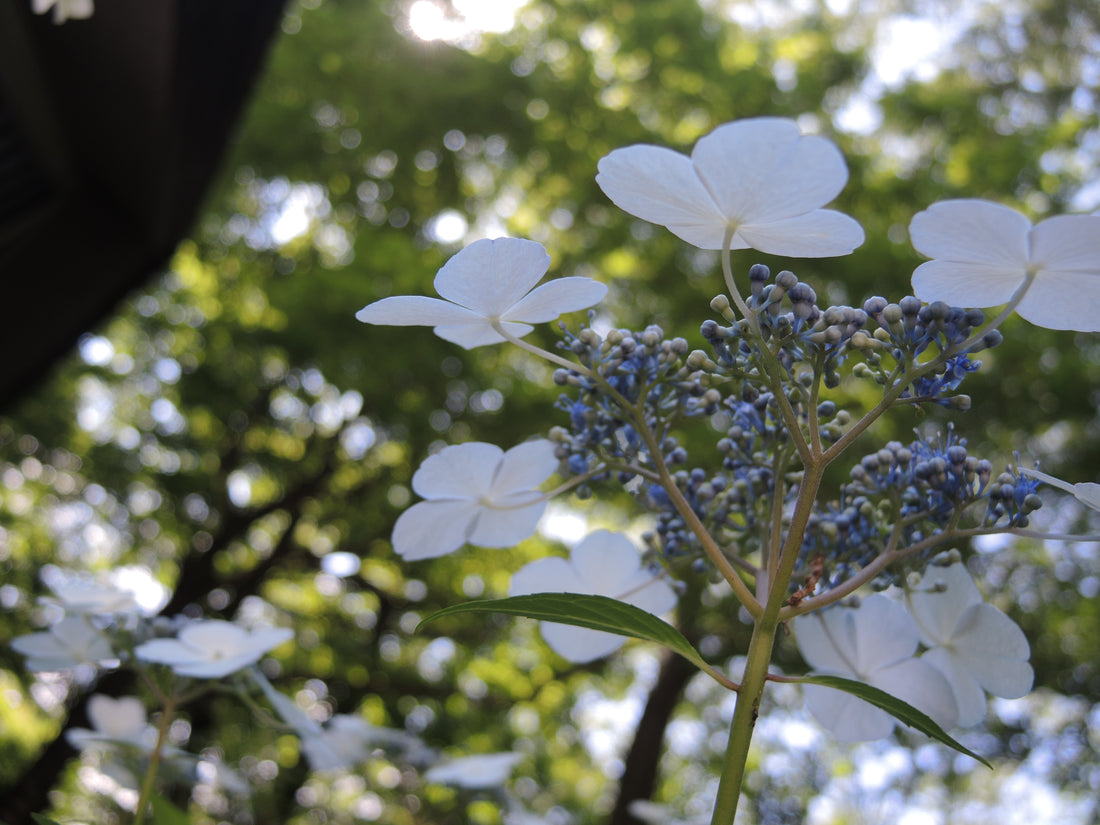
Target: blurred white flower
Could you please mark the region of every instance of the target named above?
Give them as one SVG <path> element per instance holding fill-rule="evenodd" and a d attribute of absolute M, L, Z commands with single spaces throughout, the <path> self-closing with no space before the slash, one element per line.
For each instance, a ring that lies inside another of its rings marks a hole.
<path fill-rule="evenodd" d="M 472 789 L 486 789 L 500 786 L 507 781 L 515 764 L 522 759 L 522 754 L 511 752 L 479 755 L 456 759 L 441 763 L 430 768 L 424 775 L 426 782 L 451 785 Z"/>
<path fill-rule="evenodd" d="M 82 664 L 92 664 L 107 667 L 117 666 L 118 659 L 108 639 L 89 624 L 85 617 L 73 616 L 62 619 L 47 630 L 14 638 L 11 643 L 13 649 L 27 657 L 26 666 L 28 670 L 36 672 L 49 671 L 68 671 Z"/>
<path fill-rule="evenodd" d="M 318 726 L 314 731 L 300 731 L 301 748 L 312 768 L 319 771 L 334 771 L 352 767 L 366 760 L 374 748 L 383 745 L 393 745 L 404 747 L 416 742 L 415 738 L 402 731 L 375 727 L 359 716 L 346 714 L 336 714 L 323 726 Z"/>
<path fill-rule="evenodd" d="M 685 819 L 675 818 L 669 806 L 652 802 L 648 800 L 636 799 L 631 802 L 628 807 L 630 814 L 648 825 L 707 825 L 711 820 L 710 815 L 706 814 L 699 815 Z"/>
<path fill-rule="evenodd" d="M 901 604 L 885 596 L 877 594 L 864 599 L 858 608 L 835 607 L 799 617 L 793 622 L 799 652 L 815 673 L 848 678 L 870 685 L 904 701 L 925 713 L 945 729 L 955 725 L 958 711 L 951 686 L 941 672 L 927 662 L 913 657 L 918 645 L 918 631 L 915 622 Z M 894 716 L 846 692 L 818 685 L 803 685 L 807 706 L 815 718 L 840 741 L 851 742 L 879 739 L 889 735 L 895 724 Z"/>
<path fill-rule="evenodd" d="M 846 163 L 835 145 L 823 137 L 802 135 L 794 120 L 778 118 L 752 118 L 722 125 L 698 141 L 689 157 L 663 147 L 636 145 L 613 151 L 599 161 L 596 182 L 617 206 L 636 217 L 665 226 L 684 241 L 704 249 L 721 249 L 726 231 L 733 230 L 731 249 L 753 248 L 765 253 L 798 257 L 828 257 L 849 254 L 865 240 L 863 230 L 855 220 L 836 211 L 820 209 L 840 192 L 848 178 Z"/>
<path fill-rule="evenodd" d="M 526 565 L 513 575 L 509 591 L 511 596 L 539 593 L 575 593 L 607 596 L 633 605 L 656 615 L 666 613 L 675 607 L 677 600 L 675 593 L 667 581 L 642 567 L 639 553 L 633 543 L 625 536 L 607 531 L 595 531 L 574 547 L 568 560 L 559 557 L 543 558 Z M 619 649 L 626 641 L 625 637 L 601 631 L 550 622 L 540 622 L 540 632 L 547 644 L 558 654 L 572 662 L 583 663 L 605 656 Z"/>
<path fill-rule="evenodd" d="M 1044 483 L 1062 490 L 1071 494 L 1081 503 L 1095 510 L 1100 510 L 1100 483 L 1086 482 L 1072 484 L 1035 469 L 1031 469 L 1023 467 L 1018 467 L 1019 472 L 1035 478 Z"/>
<path fill-rule="evenodd" d="M 991 307 L 1007 303 L 1031 274 L 1036 278 L 1014 311 L 1026 320 L 1045 328 L 1100 332 L 1100 313 L 1095 309 L 1100 302 L 1100 215 L 1064 215 L 1046 219 L 1033 227 L 1023 214 L 997 203 L 974 199 L 941 200 L 913 217 L 909 228 L 914 249 L 933 259 L 919 266 L 911 276 L 915 295 L 923 300 L 970 307 Z"/>
<path fill-rule="evenodd" d="M 114 745 L 128 745 L 143 750 L 153 750 L 157 740 L 157 730 L 148 722 L 144 703 L 135 697 L 125 696 L 116 699 L 102 694 L 95 694 L 89 698 L 86 712 L 93 729 L 74 728 L 67 731 L 66 738 L 72 746 L 79 749 L 98 748 Z"/>
<path fill-rule="evenodd" d="M 999 609 L 983 602 L 979 591 L 965 566 L 960 563 L 945 568 L 928 567 L 919 590 L 907 590 L 906 598 L 919 631 L 921 642 L 930 649 L 920 657 L 944 674 L 952 688 L 959 709 L 958 726 L 969 726 L 981 721 L 986 715 L 986 691 L 996 696 L 1009 699 L 1021 698 L 1031 690 L 1034 674 L 1028 660 L 1030 653 L 1029 644 L 1022 630 Z"/>
<path fill-rule="evenodd" d="M 32 0 L 32 9 L 35 14 L 45 14 L 52 9 L 54 24 L 60 24 L 69 19 L 86 19 L 91 17 L 94 11 L 94 0 Z"/>
<path fill-rule="evenodd" d="M 180 630 L 176 639 L 154 639 L 135 647 L 135 656 L 144 661 L 168 665 L 179 675 L 200 678 L 221 678 L 256 663 L 267 652 L 293 638 L 294 632 L 288 628 L 263 628 L 249 631 L 231 622 L 216 620 L 200 620 L 188 624 Z"/>
<path fill-rule="evenodd" d="M 563 313 L 587 308 L 599 302 L 607 292 L 607 287 L 593 279 L 575 276 L 556 279 L 535 288 L 548 269 L 550 258 L 542 246 L 534 241 L 510 238 L 476 240 L 451 258 L 438 272 L 433 285 L 444 300 L 423 296 L 393 296 L 370 304 L 356 313 L 357 320 L 369 324 L 407 326 L 414 325 L 432 326 L 436 335 L 467 349 L 506 341 L 492 326 L 495 321 L 512 336 L 523 337 L 533 330 L 531 324 L 553 321 Z"/>
<path fill-rule="evenodd" d="M 396 553 L 409 560 L 427 559 L 451 553 L 467 542 L 477 546 L 501 548 L 513 546 L 531 535 L 546 506 L 546 501 L 536 488 L 554 474 L 558 464 L 551 441 L 538 440 L 523 443 L 505 452 L 495 445 L 477 442 L 449 446 L 424 461 L 413 477 L 412 486 L 415 492 L 426 500 L 413 505 L 398 518 L 391 538 Z"/>
<path fill-rule="evenodd" d="M 107 581 L 87 575 L 64 571 L 58 571 L 57 575 L 51 576 L 46 580 L 47 586 L 52 590 L 54 598 L 44 597 L 41 601 L 58 605 L 69 615 L 110 615 L 122 613 L 136 613 L 140 608 L 134 593 Z"/>

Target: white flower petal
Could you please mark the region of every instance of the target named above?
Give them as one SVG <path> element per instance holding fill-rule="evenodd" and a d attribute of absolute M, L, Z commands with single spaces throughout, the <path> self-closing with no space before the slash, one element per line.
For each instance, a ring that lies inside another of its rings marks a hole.
<path fill-rule="evenodd" d="M 509 590 L 509 596 L 528 595 L 538 593 L 573 593 L 582 592 L 583 583 L 575 568 L 568 560 L 558 557 L 548 557 L 531 562 L 512 575 Z"/>
<path fill-rule="evenodd" d="M 889 736 L 895 725 L 894 717 L 846 692 L 818 685 L 804 685 L 803 690 L 807 707 L 818 722 L 839 741 L 848 743 L 881 739 Z M 832 674 L 850 678 L 849 673 Z"/>
<path fill-rule="evenodd" d="M 1100 266 L 1095 272 L 1042 271 L 1016 308 L 1017 314 L 1034 324 L 1049 329 L 1100 332 Z"/>
<path fill-rule="evenodd" d="M 853 625 L 853 611 L 845 608 L 835 608 L 797 617 L 794 621 L 794 626 L 797 645 L 804 660 L 813 670 L 854 676 L 853 665 L 855 658 L 855 633 Z"/>
<path fill-rule="evenodd" d="M 981 595 L 965 565 L 960 563 L 944 567 L 929 567 L 925 572 L 919 589 L 907 592 L 907 601 L 920 633 L 920 641 L 928 647 L 950 644 L 957 635 L 960 621 L 966 611 L 982 602 Z M 944 589 L 932 589 L 937 586 Z"/>
<path fill-rule="evenodd" d="M 941 260 L 934 260 L 922 264 L 913 272 L 912 281 L 914 295 L 925 302 L 942 301 L 951 305 L 986 308 L 1007 303 L 1022 284 L 1026 276 L 1024 270 L 981 263 L 970 263 Z"/>
<path fill-rule="evenodd" d="M 992 605 L 983 603 L 972 606 L 961 618 L 952 646 L 955 653 L 985 690 L 999 697 L 1012 699 L 1021 697 L 1030 691 L 1033 683 L 1033 671 L 1028 662 L 1030 648 L 1024 633 L 1009 617 Z"/>
<path fill-rule="evenodd" d="M 929 257 L 958 263 L 984 264 L 991 267 L 1024 271 L 1029 263 L 1028 234 L 1032 226 L 1025 216 L 1007 207 L 988 201 L 973 199 L 957 199 L 938 202 L 914 216 L 910 224 L 910 237 L 915 250 Z"/>
<path fill-rule="evenodd" d="M 395 524 L 391 539 L 395 552 L 403 558 L 410 561 L 439 557 L 455 551 L 464 545 L 481 508 L 477 501 L 463 500 L 430 500 L 417 503 L 402 513 Z"/>
<path fill-rule="evenodd" d="M 178 634 L 179 641 L 200 651 L 214 650 L 225 651 L 237 651 L 249 645 L 249 634 L 247 630 L 231 622 L 220 620 L 204 620 L 190 623 L 182 628 Z"/>
<path fill-rule="evenodd" d="M 781 219 L 775 219 L 767 223 L 749 223 L 739 228 L 738 234 L 746 245 L 769 254 L 808 258 L 831 257 L 849 254 L 865 241 L 864 231 L 859 223 L 847 215 L 831 210 L 820 209 L 803 215 Z"/>
<path fill-rule="evenodd" d="M 915 651 L 918 645 L 918 631 L 913 619 L 901 604 L 881 594 L 875 594 L 863 600 L 854 616 L 855 644 L 855 673 L 866 676 L 887 665 L 908 659 Z"/>
<path fill-rule="evenodd" d="M 1097 280 L 1092 290 L 1100 289 L 1100 217 L 1093 215 L 1060 215 L 1041 221 L 1031 232 L 1031 260 L 1045 271 L 1088 275 Z"/>
<path fill-rule="evenodd" d="M 102 694 L 96 694 L 89 698 L 87 706 L 87 715 L 94 728 L 100 733 L 109 738 L 124 741 L 140 742 L 148 724 L 144 703 L 135 697 L 125 696 L 116 699 Z"/>
<path fill-rule="evenodd" d="M 155 639 L 142 643 L 136 647 L 134 653 L 137 658 L 148 662 L 172 666 L 194 662 L 198 656 L 198 651 L 180 642 L 176 639 Z"/>
<path fill-rule="evenodd" d="M 956 724 L 961 727 L 968 727 L 978 723 L 985 718 L 987 711 L 987 702 L 985 693 L 981 686 L 958 656 L 941 647 L 936 647 L 922 655 L 921 660 L 933 666 L 946 678 L 952 689 L 958 710 L 958 718 Z"/>
<path fill-rule="evenodd" d="M 468 539 L 469 543 L 479 547 L 502 548 L 512 547 L 531 536 L 535 531 L 539 520 L 547 505 L 547 501 L 540 501 L 532 505 L 510 509 L 498 509 L 491 507 L 482 507 L 475 518 L 474 527 Z"/>
<path fill-rule="evenodd" d="M 543 246 L 533 241 L 512 238 L 478 239 L 453 256 L 439 271 L 434 282 L 436 290 L 442 298 L 468 308 L 481 315 L 492 318 L 501 317 L 533 288 L 549 269 L 550 258 Z"/>
<path fill-rule="evenodd" d="M 665 226 L 683 239 L 682 231 L 712 239 L 717 235 L 717 243 L 704 248 L 720 248 L 727 221 L 698 175 L 689 157 L 666 148 L 649 145 L 635 145 L 613 151 L 598 162 L 596 182 L 613 203 L 631 215 Z"/>
<path fill-rule="evenodd" d="M 502 455 L 489 488 L 490 494 L 495 501 L 501 496 L 518 491 L 532 490 L 540 485 L 556 472 L 559 462 L 554 453 L 555 449 L 554 444 L 546 439 L 538 439 L 517 445 Z"/>
<path fill-rule="evenodd" d="M 625 536 L 605 530 L 599 530 L 590 534 L 572 549 L 571 562 L 586 587 L 583 592 L 615 597 L 623 582 L 632 577 L 640 568 L 640 556 L 634 544 Z"/>
<path fill-rule="evenodd" d="M 456 325 L 444 325 L 436 326 L 433 331 L 439 338 L 458 345 L 468 350 L 483 346 L 501 343 L 508 340 L 495 330 L 491 323 L 482 317 L 475 322 Z M 534 330 L 530 325 L 510 322 L 502 322 L 501 327 L 509 334 L 520 339 Z"/>
<path fill-rule="evenodd" d="M 502 785 L 510 777 L 513 767 L 523 758 L 520 753 L 503 753 L 478 755 L 457 759 L 434 766 L 424 774 L 424 779 L 429 782 L 454 785 L 474 789 L 486 789 Z"/>
<path fill-rule="evenodd" d="M 958 706 L 951 685 L 943 674 L 929 663 L 920 659 L 910 658 L 876 670 L 870 684 L 911 705 L 929 716 L 943 728 L 947 730 L 956 725 L 958 717 Z"/>
<path fill-rule="evenodd" d="M 1100 484 L 1088 482 L 1078 483 L 1074 485 L 1074 495 L 1080 502 L 1091 508 L 1100 510 Z"/>
<path fill-rule="evenodd" d="M 412 483 L 413 490 L 423 498 L 456 498 L 474 500 L 489 493 L 498 467 L 505 453 L 499 446 L 482 442 L 470 442 L 446 447 L 424 461 L 413 476 Z"/>
<path fill-rule="evenodd" d="M 540 622 L 540 633 L 548 646 L 564 659 L 577 664 L 587 663 L 609 655 L 619 650 L 628 641 L 625 637 L 601 631 L 549 622 Z"/>
<path fill-rule="evenodd" d="M 698 141 L 692 153 L 691 159 L 721 212 L 735 224 L 752 224 L 806 214 L 832 200 L 843 189 L 848 177 L 844 159 L 834 144 L 820 137 L 802 135 L 798 125 L 792 120 L 779 118 L 753 118 L 722 125 Z"/>
<path fill-rule="evenodd" d="M 534 289 L 508 310 L 504 317 L 511 321 L 519 321 L 529 323 L 542 323 L 552 321 L 564 313 L 587 308 L 594 305 L 604 298 L 608 290 L 607 286 L 591 278 L 572 276 L 553 280 Z"/>
<path fill-rule="evenodd" d="M 377 325 L 393 325 L 402 326 L 423 325 L 427 326 L 486 323 L 483 316 L 466 308 L 444 300 L 423 296 L 394 296 L 385 298 L 367 305 L 357 312 L 355 317 L 361 322 Z"/>

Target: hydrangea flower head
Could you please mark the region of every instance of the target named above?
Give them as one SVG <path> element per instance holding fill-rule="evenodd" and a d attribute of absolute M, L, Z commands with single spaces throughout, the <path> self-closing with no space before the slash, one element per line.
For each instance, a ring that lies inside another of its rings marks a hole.
<path fill-rule="evenodd" d="M 1020 628 L 997 608 L 984 602 L 965 565 L 958 563 L 945 568 L 929 567 L 924 580 L 927 585 L 940 585 L 907 592 L 907 599 L 922 641 L 929 649 L 920 659 L 932 665 L 946 677 L 954 693 L 959 710 L 958 725 L 965 726 L 976 724 L 986 716 L 985 690 L 998 697 L 1013 699 L 1024 696 L 1032 688 L 1034 673 L 1028 662 L 1030 651 L 1026 637 Z"/>
<path fill-rule="evenodd" d="M 878 593 L 865 599 L 857 609 L 838 607 L 799 617 L 794 621 L 797 644 L 801 655 L 816 673 L 853 679 L 880 689 L 910 704 L 933 718 L 941 727 L 950 728 L 957 722 L 958 710 L 951 686 L 941 672 L 929 663 L 913 657 L 918 645 L 918 628 L 902 604 Z M 831 731 L 839 741 L 854 742 L 884 738 L 893 730 L 895 719 L 885 711 L 845 692 L 818 685 L 804 685 L 807 707 L 820 724 Z"/>
<path fill-rule="evenodd" d="M 1023 214 L 999 204 L 975 198 L 940 201 L 914 216 L 909 227 L 914 249 L 933 259 L 919 266 L 912 275 L 914 294 L 926 302 L 941 301 L 954 305 L 985 308 L 1007 303 L 1031 274 L 1035 280 L 1015 309 L 1019 315 L 1034 324 L 1051 329 L 1100 332 L 1100 215 L 1064 215 L 1050 218 L 1033 226 Z"/>
<path fill-rule="evenodd" d="M 863 230 L 854 219 L 835 211 L 820 208 L 835 198 L 849 177 L 844 159 L 834 144 L 822 137 L 803 135 L 795 121 L 781 118 L 755 118 L 726 123 L 698 141 L 689 157 L 659 146 L 636 145 L 612 151 L 598 163 L 597 183 L 614 203 L 629 214 L 665 226 L 682 240 L 704 249 L 721 249 L 727 230 L 733 230 L 731 249 L 753 248 L 766 253 L 797 257 L 828 257 L 849 254 L 865 240 Z"/>
<path fill-rule="evenodd" d="M 432 558 L 451 553 L 466 543 L 487 547 L 510 547 L 531 536 L 547 503 L 537 488 L 556 471 L 558 464 L 553 445 L 547 439 L 522 443 L 506 452 L 494 445 L 478 442 L 449 446 L 424 461 L 412 478 L 412 488 L 425 499 L 407 510 L 397 519 L 392 536 L 394 551 L 409 561 Z"/>
<path fill-rule="evenodd" d="M 674 608 L 677 601 L 675 592 L 665 580 L 642 568 L 640 556 L 632 542 L 625 536 L 607 531 L 595 531 L 574 547 L 568 560 L 557 557 L 539 559 L 523 567 L 512 577 L 510 595 L 562 592 L 608 596 L 633 605 L 656 615 L 666 613 Z M 618 650 L 627 641 L 624 637 L 601 631 L 549 622 L 540 622 L 540 631 L 547 644 L 562 657 L 577 663 L 589 662 Z"/>
<path fill-rule="evenodd" d="M 510 238 L 477 240 L 455 255 L 439 270 L 433 285 L 442 299 L 420 296 L 394 296 L 369 304 L 355 315 L 359 321 L 371 324 L 404 326 L 415 325 L 432 326 L 437 336 L 468 349 L 506 341 L 492 326 L 497 322 L 511 335 L 522 338 L 533 330 L 532 324 L 552 321 L 563 313 L 587 308 L 599 302 L 607 292 L 607 287 L 593 279 L 575 276 L 556 279 L 536 287 L 549 268 L 550 258 L 542 246 L 534 241 Z"/>
<path fill-rule="evenodd" d="M 263 628 L 250 631 L 234 623 L 220 620 L 201 620 L 192 622 L 181 629 L 176 639 L 155 639 L 137 646 L 134 652 L 136 657 L 144 661 L 168 665 L 179 675 L 197 678 L 221 678 L 258 662 L 263 655 L 292 638 L 294 634 L 290 628 Z"/>

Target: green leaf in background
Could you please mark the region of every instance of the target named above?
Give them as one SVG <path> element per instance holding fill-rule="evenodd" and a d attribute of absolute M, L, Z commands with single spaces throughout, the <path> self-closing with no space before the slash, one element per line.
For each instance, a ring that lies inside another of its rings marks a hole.
<path fill-rule="evenodd" d="M 56 821 L 35 813 L 31 813 L 31 816 L 36 825 L 61 825 Z"/>
<path fill-rule="evenodd" d="M 789 680 L 795 682 L 820 685 L 840 690 L 855 696 L 885 711 L 903 723 L 922 732 L 931 738 L 949 746 L 957 751 L 973 758 L 991 769 L 993 766 L 985 759 L 968 749 L 952 738 L 928 716 L 905 702 L 877 688 L 856 681 L 834 676 L 812 675 Z"/>
<path fill-rule="evenodd" d="M 729 688 L 732 683 L 707 663 L 680 632 L 659 618 L 637 607 L 605 596 L 565 593 L 543 593 L 472 602 L 447 607 L 430 615 L 419 624 L 418 630 L 426 624 L 444 616 L 471 613 L 501 613 L 603 631 L 618 635 L 656 642 L 676 652 Z"/>

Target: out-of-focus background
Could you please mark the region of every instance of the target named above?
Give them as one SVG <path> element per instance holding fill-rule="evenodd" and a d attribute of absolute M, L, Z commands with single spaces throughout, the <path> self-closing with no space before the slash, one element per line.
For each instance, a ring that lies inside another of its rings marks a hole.
<path fill-rule="evenodd" d="M 436 269 L 469 241 L 506 234 L 542 241 L 553 257 L 552 274 L 594 276 L 611 286 L 600 319 L 625 328 L 655 323 L 701 347 L 698 329 L 722 285 L 716 257 L 615 209 L 593 183 L 597 159 L 616 147 L 644 141 L 688 151 L 697 138 L 731 118 L 782 115 L 834 140 L 847 156 L 852 179 L 835 204 L 864 224 L 869 240 L 851 257 L 790 262 L 746 251 L 734 255 L 739 272 L 758 260 L 812 282 L 822 304 L 904 297 L 919 257 L 907 241 L 910 216 L 943 197 L 993 198 L 1037 218 L 1100 208 L 1100 8 L 1093 1 L 702 0 L 306 0 L 218 17 L 218 3 L 165 2 L 159 25 L 143 29 L 123 12 L 146 4 L 98 0 L 93 18 L 63 23 L 5 8 L 39 74 L 32 95 L 5 66 L 2 182 L 17 181 L 0 225 L 6 345 L 0 448 L 0 819 L 17 825 L 29 805 L 65 820 L 118 821 L 95 766 L 74 756 L 61 732 L 84 719 L 89 680 L 29 675 L 7 641 L 35 629 L 35 600 L 54 568 L 130 569 L 163 585 L 166 614 L 262 617 L 296 628 L 298 646 L 271 678 L 317 718 L 344 711 L 415 733 L 445 754 L 521 751 L 512 797 L 550 823 L 627 823 L 619 787 L 690 813 L 706 810 L 733 702 L 643 644 L 605 662 L 572 667 L 543 646 L 532 623 L 503 618 L 453 620 L 412 632 L 431 610 L 471 598 L 505 595 L 511 572 L 599 527 L 639 529 L 629 498 L 555 506 L 540 535 L 513 550 L 467 549 L 433 562 L 401 563 L 388 544 L 394 520 L 414 498 L 408 481 L 422 459 L 439 445 L 481 439 L 507 447 L 562 422 L 548 367 L 504 346 L 465 352 L 422 329 L 363 327 L 352 315 L 387 294 L 429 294 Z M 1028 699 L 992 702 L 988 722 L 959 736 L 997 764 L 995 773 L 913 737 L 840 748 L 811 722 L 794 691 L 777 690 L 759 729 L 746 823 L 1090 822 L 1100 813 L 1100 560 L 1095 543 L 985 543 L 972 560 L 988 597 L 1027 631 L 1037 687 Z M 310 774 L 292 737 L 271 735 L 229 696 L 187 710 L 188 749 L 216 751 L 255 785 L 246 804 L 211 789 L 183 799 L 196 823 L 497 823 L 504 814 L 494 796 L 437 787 L 380 759 L 349 775 Z M 1014 452 L 1069 481 L 1096 481 L 1100 457 L 1100 338 L 1043 330 L 1013 319 L 968 386 L 974 409 L 955 418 L 958 433 L 1001 469 Z M 681 628 L 716 663 L 743 653 L 747 632 L 730 604 L 711 597 L 677 615 Z M 1051 494 L 1034 524 L 1061 531 L 1091 529 L 1076 503 Z M 868 447 L 947 418 L 904 411 L 879 426 Z M 689 436 L 693 460 L 706 464 L 711 433 Z M 801 668 L 792 645 L 784 645 L 780 663 Z M 534 337 L 552 348 L 557 332 L 548 327 Z M 107 676 L 97 690 L 129 690 Z M 77 114 L 56 115 L 75 94 Z"/>

